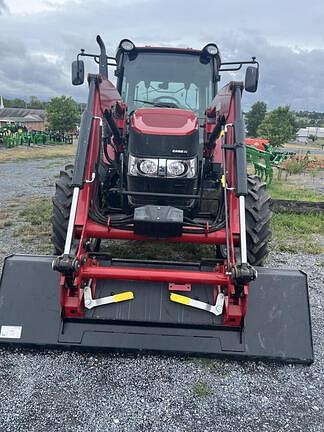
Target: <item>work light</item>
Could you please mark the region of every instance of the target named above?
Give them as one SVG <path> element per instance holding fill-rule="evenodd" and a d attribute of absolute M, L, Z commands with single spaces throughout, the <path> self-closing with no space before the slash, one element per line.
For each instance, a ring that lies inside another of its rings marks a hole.
<path fill-rule="evenodd" d="M 123 39 L 120 43 L 120 47 L 125 51 L 129 52 L 136 48 L 133 42 L 128 39 Z"/>
<path fill-rule="evenodd" d="M 219 52 L 217 45 L 213 43 L 209 43 L 211 44 L 207 44 L 203 49 L 203 51 L 207 52 L 208 54 L 212 56 L 216 56 Z"/>

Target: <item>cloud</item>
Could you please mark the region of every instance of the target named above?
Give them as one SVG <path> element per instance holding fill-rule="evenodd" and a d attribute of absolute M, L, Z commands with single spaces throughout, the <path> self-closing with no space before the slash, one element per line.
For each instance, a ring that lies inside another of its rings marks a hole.
<path fill-rule="evenodd" d="M 292 0 L 264 2 L 261 8 L 259 0 L 232 0 L 230 13 L 220 7 L 219 2 L 200 0 L 198 11 L 196 0 L 122 0 L 114 3 L 103 0 L 55 0 L 47 1 L 49 8 L 41 10 L 39 0 L 29 2 L 30 11 L 28 15 L 11 12 L 0 16 L 0 94 L 11 97 L 36 95 L 46 99 L 57 94 L 67 94 L 82 100 L 86 99 L 86 87 L 71 87 L 70 64 L 81 47 L 91 52 L 97 52 L 95 37 L 99 32 L 106 42 L 109 54 L 113 55 L 120 39 L 127 37 L 139 44 L 186 46 L 198 48 L 213 40 L 219 45 L 224 60 L 233 59 L 247 59 L 254 55 L 258 57 L 261 71 L 259 93 L 244 96 L 244 103 L 247 108 L 256 100 L 265 100 L 271 108 L 281 104 L 288 104 L 297 109 L 324 110 L 324 78 L 322 70 L 324 59 L 324 33 L 320 31 L 324 17 L 323 0 L 309 0 L 307 7 Z M 96 72 L 96 66 L 88 61 L 85 69 L 89 72 Z M 5 2 L 0 0 L 0 12 Z M 230 75 L 224 75 L 224 79 L 231 79 Z"/>
<path fill-rule="evenodd" d="M 64 71 L 64 61 L 60 59 L 54 62 L 43 54 L 36 54 L 29 50 L 23 41 L 18 41 L 9 37 L 0 39 L 0 51 L 2 60 L 0 70 L 0 90 L 5 95 L 13 97 L 32 95 L 47 97 L 53 96 L 59 93 L 65 93 L 67 90 L 68 75 Z"/>
<path fill-rule="evenodd" d="M 8 9 L 7 5 L 6 5 L 4 0 L 0 0 L 0 14 L 1 16 L 3 12 L 8 10 Z"/>
<path fill-rule="evenodd" d="M 324 111 L 324 74 L 322 70 L 322 65 L 324 61 L 324 50 L 316 49 L 311 50 L 301 49 L 297 50 L 289 47 L 272 45 L 263 37 L 253 37 L 241 34 L 236 37 L 228 38 L 223 47 L 223 52 L 226 58 L 235 57 L 240 59 L 249 58 L 254 54 L 260 63 L 260 74 L 259 89 L 257 94 L 246 94 L 244 98 L 245 105 L 251 105 L 256 99 L 263 100 L 272 108 L 278 105 L 289 105 L 294 109 L 320 110 Z"/>

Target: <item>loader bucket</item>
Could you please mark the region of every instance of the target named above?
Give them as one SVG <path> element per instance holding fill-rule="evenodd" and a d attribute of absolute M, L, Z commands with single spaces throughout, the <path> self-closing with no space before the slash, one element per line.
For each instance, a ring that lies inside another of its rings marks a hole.
<path fill-rule="evenodd" d="M 307 282 L 306 275 L 300 271 L 258 268 L 258 279 L 251 284 L 248 311 L 243 330 L 225 328 L 220 325 L 220 318 L 205 312 L 170 302 L 167 284 L 162 282 L 122 281 L 98 281 L 96 293 L 103 295 L 125 291 L 132 291 L 135 298 L 131 301 L 97 307 L 87 311 L 85 318 L 68 319 L 61 316 L 59 296 L 59 274 L 51 269 L 52 257 L 12 255 L 5 260 L 0 289 L 0 344 L 5 345 L 96 350 L 139 351 L 174 353 L 185 355 L 198 355 L 251 360 L 270 360 L 310 364 L 313 360 L 312 340 Z M 211 300 L 207 285 L 197 285 L 192 287 L 191 297 L 202 298 L 206 301 Z M 131 265 L 124 260 L 119 260 L 117 265 Z"/>

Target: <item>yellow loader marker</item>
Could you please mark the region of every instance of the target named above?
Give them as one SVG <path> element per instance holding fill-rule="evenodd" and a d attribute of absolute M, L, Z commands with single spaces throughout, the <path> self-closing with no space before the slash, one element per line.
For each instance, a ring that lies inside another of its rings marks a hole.
<path fill-rule="evenodd" d="M 223 293 L 218 293 L 216 303 L 215 305 L 192 299 L 189 297 L 173 293 L 171 293 L 170 298 L 171 301 L 188 306 L 189 306 L 202 310 L 209 312 L 217 316 L 221 315 L 223 311 L 224 301 L 225 301 L 225 297 Z"/>
<path fill-rule="evenodd" d="M 84 288 L 84 302 L 85 308 L 90 309 L 100 306 L 109 304 L 122 302 L 125 301 L 134 299 L 134 293 L 131 291 L 127 291 L 117 294 L 110 296 L 94 299 L 92 297 L 91 289 L 91 285 L 92 281 L 90 280 L 88 285 Z"/>

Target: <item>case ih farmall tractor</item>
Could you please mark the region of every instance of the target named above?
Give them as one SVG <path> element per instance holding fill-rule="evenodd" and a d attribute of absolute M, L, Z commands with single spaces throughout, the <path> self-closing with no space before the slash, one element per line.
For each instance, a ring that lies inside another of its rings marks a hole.
<path fill-rule="evenodd" d="M 108 57 L 102 40 L 98 35 L 99 55 L 81 51 L 72 66 L 72 83 L 80 86 L 84 81 L 84 64 L 80 57 L 92 57 L 99 65 L 99 74 L 88 74 L 89 93 L 87 106 L 82 119 L 75 163 L 60 173 L 53 202 L 53 242 L 57 257 L 12 256 L 6 259 L 1 286 L 0 319 L 2 343 L 40 345 L 86 349 L 144 350 L 248 358 L 272 359 L 311 363 L 313 356 L 306 275 L 296 271 L 260 268 L 267 256 L 270 236 L 270 199 L 259 177 L 247 175 L 241 100 L 243 91 L 256 92 L 260 67 L 254 57 L 251 61 L 222 62 L 217 45 L 210 43 L 200 50 L 171 48 L 139 47 L 126 38 L 120 42 L 115 58 Z M 215 246 L 215 257 L 194 262 L 178 262 L 114 258 L 109 253 L 110 240 L 154 241 L 158 249 L 160 242 L 206 244 Z M 232 81 L 218 91 L 221 71 L 236 71 L 246 66 L 245 83 Z M 115 66 L 116 86 L 108 80 L 108 65 Z M 108 249 L 101 249 L 101 239 L 108 241 Z"/>

